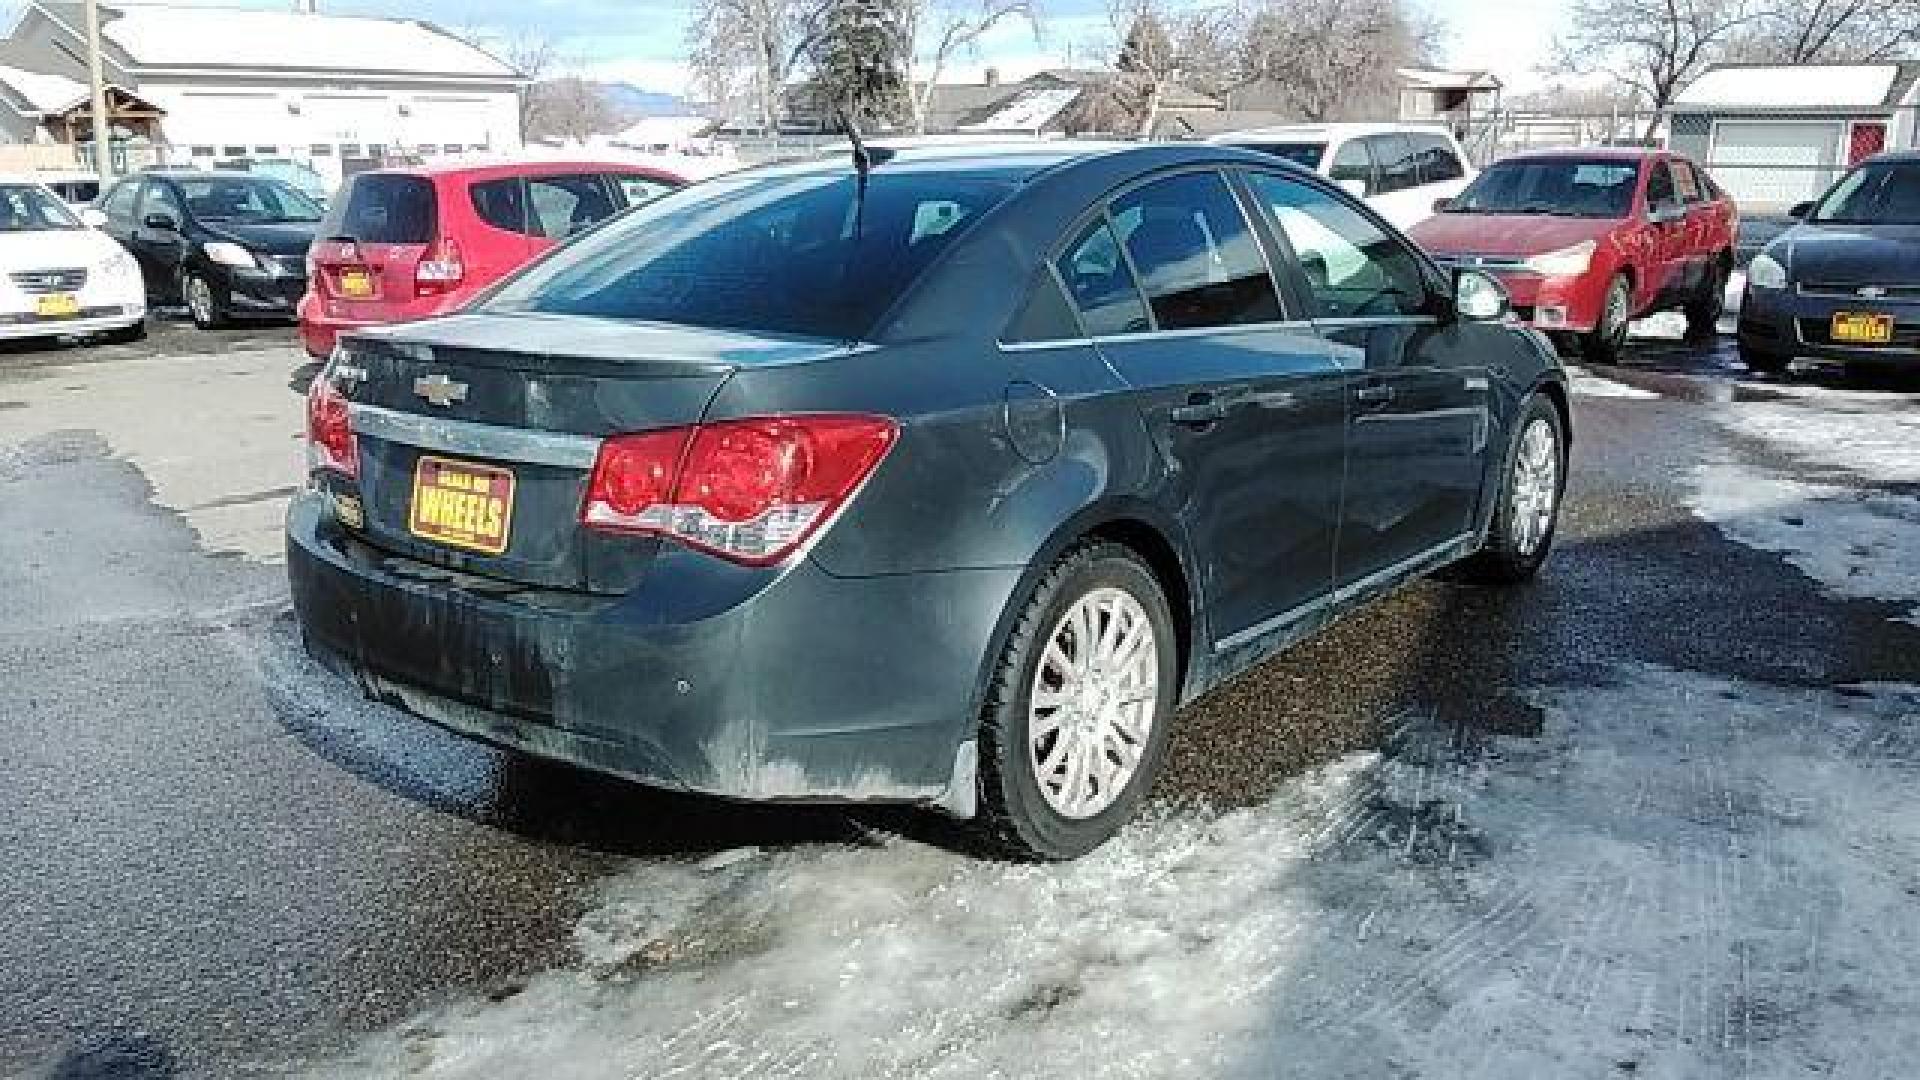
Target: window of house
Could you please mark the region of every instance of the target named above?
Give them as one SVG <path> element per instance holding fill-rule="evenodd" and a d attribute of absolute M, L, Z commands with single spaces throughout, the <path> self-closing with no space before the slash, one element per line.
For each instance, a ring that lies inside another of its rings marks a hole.
<path fill-rule="evenodd" d="M 1281 313 L 1269 268 L 1235 197 L 1217 172 L 1183 173 L 1143 185 L 1115 200 L 1110 211 L 1160 329 L 1188 329 L 1276 321 Z"/>
<path fill-rule="evenodd" d="M 190 148 L 190 156 L 197 158 L 209 158 L 215 156 L 216 152 L 216 147 L 209 145 L 195 145 Z"/>

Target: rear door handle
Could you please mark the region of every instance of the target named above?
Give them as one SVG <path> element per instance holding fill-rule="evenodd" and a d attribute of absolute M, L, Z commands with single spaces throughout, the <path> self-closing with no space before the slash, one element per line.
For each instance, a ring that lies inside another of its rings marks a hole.
<path fill-rule="evenodd" d="M 1172 407 L 1168 416 L 1174 424 L 1197 428 L 1206 428 L 1226 417 L 1226 407 L 1210 394 L 1193 394 L 1186 405 Z"/>
<path fill-rule="evenodd" d="M 1362 386 L 1355 391 L 1355 400 L 1363 405 L 1380 406 L 1388 404 L 1394 399 L 1395 393 L 1393 386 L 1385 383 L 1375 383 Z"/>

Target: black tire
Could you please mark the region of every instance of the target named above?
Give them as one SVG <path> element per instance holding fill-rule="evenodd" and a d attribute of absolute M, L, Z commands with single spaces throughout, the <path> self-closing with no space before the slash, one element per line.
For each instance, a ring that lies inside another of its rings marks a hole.
<path fill-rule="evenodd" d="M 983 713 L 980 743 L 979 827 L 995 853 L 1022 860 L 1065 860 L 1084 855 L 1109 839 L 1134 816 L 1163 763 L 1177 695 L 1178 655 L 1174 625 L 1164 592 L 1145 563 L 1126 546 L 1093 540 L 1072 548 L 1046 571 L 1018 612 L 992 676 Z M 1100 588 L 1117 588 L 1131 595 L 1143 608 L 1153 633 L 1158 676 L 1152 722 L 1134 772 L 1114 800 L 1096 815 L 1075 820 L 1048 804 L 1030 758 L 1029 701 L 1042 658 L 1060 623 L 1080 599 Z"/>
<path fill-rule="evenodd" d="M 1599 319 L 1593 330 L 1582 335 L 1580 340 L 1582 355 L 1591 363 L 1606 365 L 1617 364 L 1625 345 L 1631 313 L 1631 289 L 1626 275 L 1618 274 L 1610 281 Z"/>
<path fill-rule="evenodd" d="M 1563 420 L 1555 404 L 1540 393 L 1531 395 L 1516 415 L 1512 437 L 1502 463 L 1500 488 L 1485 542 L 1480 551 L 1462 564 L 1463 578 L 1482 585 L 1515 585 L 1535 577 L 1551 551 L 1566 488 L 1568 453 Z M 1557 463 L 1556 484 L 1551 519 L 1536 544 L 1524 551 L 1516 541 L 1514 524 L 1515 510 L 1516 465 L 1526 433 L 1536 422 L 1544 422 L 1552 434 Z"/>
<path fill-rule="evenodd" d="M 144 319 L 128 326 L 107 331 L 99 335 L 99 341 L 108 344 L 132 344 L 145 340 L 148 335 L 148 328 Z"/>
<path fill-rule="evenodd" d="M 203 330 L 224 329 L 230 322 L 226 307 L 226 297 L 218 286 L 192 270 L 184 270 L 181 276 L 181 296 L 196 327 Z M 206 302 L 204 306 L 196 302 L 195 289 L 205 289 Z"/>
<path fill-rule="evenodd" d="M 1716 257 L 1699 286 L 1689 298 L 1683 309 L 1687 322 L 1686 337 L 1692 341 L 1712 340 L 1718 333 L 1718 324 L 1725 308 L 1725 289 L 1731 256 L 1723 254 Z"/>
<path fill-rule="evenodd" d="M 1752 373 L 1771 376 L 1782 376 L 1787 373 L 1791 363 L 1791 356 L 1769 352 L 1750 346 L 1743 342 L 1738 345 L 1739 358 Z"/>

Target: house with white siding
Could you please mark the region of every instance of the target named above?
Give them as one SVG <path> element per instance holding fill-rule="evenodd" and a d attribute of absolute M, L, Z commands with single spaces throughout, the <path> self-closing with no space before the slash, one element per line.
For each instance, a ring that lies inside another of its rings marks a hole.
<path fill-rule="evenodd" d="M 526 81 L 501 60 L 438 27 L 421 21 L 343 16 L 309 11 L 145 5 L 100 8 L 107 80 L 121 92 L 110 108 L 115 138 L 150 141 L 157 159 L 175 167 L 258 160 L 307 163 L 330 183 L 358 166 L 389 158 L 517 151 L 521 147 L 520 93 Z M 0 48 L 0 138 L 17 142 L 90 141 L 90 103 L 65 101 L 87 79 L 83 5 L 62 0 L 36 0 L 26 5 Z"/>

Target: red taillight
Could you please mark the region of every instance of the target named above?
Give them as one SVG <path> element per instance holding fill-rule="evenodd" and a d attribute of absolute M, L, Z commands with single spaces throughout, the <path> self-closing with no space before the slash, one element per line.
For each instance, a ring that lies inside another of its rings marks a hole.
<path fill-rule="evenodd" d="M 742 419 L 611 438 L 602 443 L 582 512 L 583 523 L 595 528 L 668 536 L 699 549 L 748 565 L 768 565 L 785 559 L 833 516 L 887 454 L 898 430 L 891 419 L 865 415 L 819 414 Z"/>
<path fill-rule="evenodd" d="M 309 388 L 307 400 L 307 428 L 310 468 L 331 470 L 349 478 L 358 478 L 357 450 L 351 426 L 348 403 L 325 371 L 315 377 Z"/>
<path fill-rule="evenodd" d="M 442 295 L 458 288 L 464 280 L 464 266 L 462 253 L 459 244 L 448 236 L 434 241 L 415 268 L 416 293 L 420 296 Z"/>

